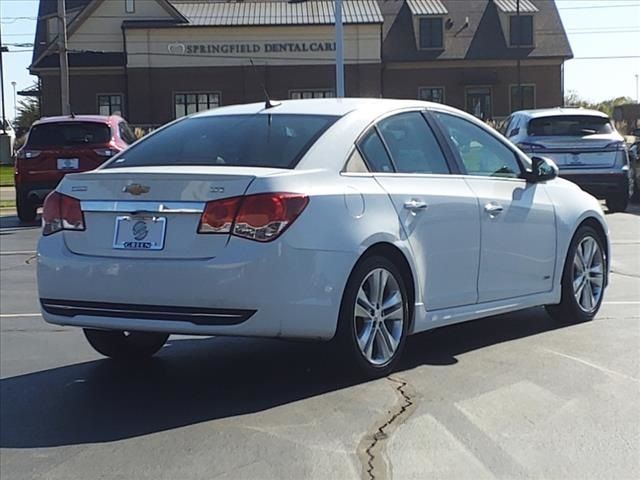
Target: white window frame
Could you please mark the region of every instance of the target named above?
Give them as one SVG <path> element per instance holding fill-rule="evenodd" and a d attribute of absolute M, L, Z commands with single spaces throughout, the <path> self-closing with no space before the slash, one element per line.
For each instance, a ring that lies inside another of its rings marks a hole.
<path fill-rule="evenodd" d="M 535 109 L 537 104 L 537 88 L 536 84 L 532 83 L 523 83 L 520 87 L 533 87 L 533 106 L 529 108 Z M 510 115 L 515 111 L 513 107 L 512 100 L 512 95 L 511 93 L 513 88 L 517 88 L 519 84 L 509 84 L 509 107 Z M 529 107 L 524 107 L 525 110 Z"/>
<path fill-rule="evenodd" d="M 190 115 L 187 111 L 187 107 L 186 96 L 191 95 L 195 95 L 196 97 L 199 95 L 213 95 L 217 96 L 217 106 L 211 106 L 211 102 L 208 101 L 208 109 L 217 108 L 221 106 L 222 96 L 220 91 L 173 91 L 172 94 L 172 106 L 174 117 L 175 119 Z M 176 106 L 176 97 L 179 95 L 185 95 L 185 104 L 184 102 L 185 111 L 183 115 L 178 116 L 178 112 Z M 197 97 L 195 103 L 196 109 L 194 113 L 206 110 L 199 110 L 199 103 Z"/>
<path fill-rule="evenodd" d="M 440 103 L 445 104 L 446 100 L 446 88 L 443 86 L 423 86 L 418 88 L 418 98 L 419 100 L 428 101 L 432 101 L 433 103 L 433 100 L 427 100 L 423 99 L 422 94 L 423 91 L 429 90 L 433 90 L 438 89 L 442 91 L 442 101 L 440 102 L 434 102 L 436 103 Z"/>
<path fill-rule="evenodd" d="M 130 14 L 135 13 L 135 0 L 124 0 L 125 4 L 125 13 Z"/>
<path fill-rule="evenodd" d="M 116 114 L 112 109 L 113 105 L 111 103 L 111 97 L 116 96 L 120 98 L 120 106 L 119 110 L 119 115 L 124 116 L 124 95 L 120 92 L 114 92 L 112 93 L 100 93 L 96 94 L 97 111 L 99 115 L 103 115 L 100 110 L 101 108 L 100 97 L 109 97 L 109 112 L 108 116 Z"/>
<path fill-rule="evenodd" d="M 473 115 L 473 113 L 467 112 L 467 101 L 470 90 L 479 89 L 489 89 L 491 118 L 493 118 L 494 108 L 494 91 L 493 86 L 489 85 L 466 85 L 464 88 L 464 107 L 463 111 L 464 111 Z"/>
<path fill-rule="evenodd" d="M 304 89 L 293 89 L 289 90 L 288 95 L 289 99 L 300 99 L 323 98 L 335 98 L 336 96 L 334 88 L 306 88 Z M 322 96 L 316 96 L 316 94 L 322 94 Z M 309 94 L 311 96 L 303 96 Z M 328 97 L 327 94 L 331 94 Z"/>

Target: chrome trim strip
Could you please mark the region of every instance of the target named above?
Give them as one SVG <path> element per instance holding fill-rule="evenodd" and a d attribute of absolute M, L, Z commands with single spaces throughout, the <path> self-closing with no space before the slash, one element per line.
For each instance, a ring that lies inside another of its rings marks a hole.
<path fill-rule="evenodd" d="M 85 212 L 111 212 L 128 213 L 141 212 L 164 213 L 203 213 L 205 206 L 205 202 L 185 201 L 175 202 L 139 201 L 103 201 L 83 200 L 81 203 L 81 209 Z"/>

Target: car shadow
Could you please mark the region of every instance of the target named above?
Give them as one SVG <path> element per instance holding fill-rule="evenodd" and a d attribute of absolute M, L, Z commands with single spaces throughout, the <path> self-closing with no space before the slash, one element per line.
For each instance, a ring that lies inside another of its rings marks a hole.
<path fill-rule="evenodd" d="M 329 344 L 215 337 L 203 339 L 172 338 L 156 357 L 143 364 L 128 367 L 106 359 L 59 367 L 0 380 L 0 448 L 34 448 L 116 441 L 217 419 L 258 412 L 307 398 L 350 387 L 364 381 L 346 368 Z M 558 327 L 541 308 L 452 326 L 410 337 L 398 373 L 426 365 L 451 365 L 457 363 L 457 357 L 465 352 L 546 332 Z"/>
<path fill-rule="evenodd" d="M 15 231 L 27 230 L 36 228 L 40 228 L 41 225 L 40 220 L 40 216 L 37 216 L 35 221 L 26 223 L 20 221 L 18 217 L 14 215 L 12 216 L 8 215 L 6 216 L 0 216 L 0 234 L 6 234 L 11 233 Z"/>

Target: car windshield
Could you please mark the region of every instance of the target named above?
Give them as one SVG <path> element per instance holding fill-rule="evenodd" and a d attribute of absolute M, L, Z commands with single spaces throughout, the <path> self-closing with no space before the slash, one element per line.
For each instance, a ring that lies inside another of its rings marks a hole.
<path fill-rule="evenodd" d="M 556 116 L 536 118 L 531 120 L 529 124 L 528 131 L 529 135 L 536 136 L 581 136 L 597 134 L 608 134 L 613 133 L 613 128 L 608 118 L 596 116 L 582 115 L 574 115 L 570 116 Z"/>
<path fill-rule="evenodd" d="M 93 122 L 68 122 L 66 123 L 47 123 L 34 126 L 29 133 L 28 143 L 29 147 L 47 147 L 79 145 L 100 144 L 108 143 L 111 139 L 111 131 L 109 126 L 105 124 Z"/>
<path fill-rule="evenodd" d="M 337 116 L 314 115 L 265 114 L 255 115 L 228 115 L 197 117 L 184 119 L 157 132 L 140 142 L 112 161 L 104 168 L 113 168 L 135 166 L 191 165 L 244 166 L 282 168 L 294 168 L 300 159 L 325 130 L 337 120 Z"/>

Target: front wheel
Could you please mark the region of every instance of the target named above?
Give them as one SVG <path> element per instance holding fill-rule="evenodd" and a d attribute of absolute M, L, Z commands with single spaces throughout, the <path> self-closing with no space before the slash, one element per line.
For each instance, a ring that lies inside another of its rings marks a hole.
<path fill-rule="evenodd" d="M 84 329 L 84 333 L 86 338 L 90 344 L 98 353 L 116 360 L 139 360 L 153 356 L 158 351 L 162 348 L 169 336 L 169 334 L 157 332 L 130 332 L 110 330 L 104 330 Z"/>
<path fill-rule="evenodd" d="M 405 344 L 409 321 L 409 308 L 407 290 L 401 273 L 394 263 L 382 256 L 371 256 L 361 261 L 354 269 L 349 279 L 343 295 L 338 325 L 337 340 L 341 343 L 347 362 L 369 377 L 377 377 L 389 374 L 397 364 Z"/>
<path fill-rule="evenodd" d="M 578 229 L 573 239 L 565 262 L 562 279 L 562 294 L 560 304 L 546 306 L 547 312 L 556 320 L 562 323 L 584 322 L 592 320 L 600 308 L 607 280 L 607 268 L 603 240 L 597 231 L 586 225 Z"/>

